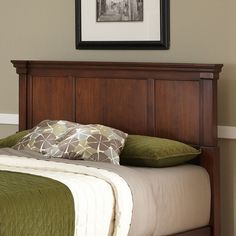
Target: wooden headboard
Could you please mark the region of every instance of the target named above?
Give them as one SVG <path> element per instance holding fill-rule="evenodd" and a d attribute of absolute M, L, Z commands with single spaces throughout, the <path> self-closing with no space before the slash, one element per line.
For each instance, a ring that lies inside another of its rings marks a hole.
<path fill-rule="evenodd" d="M 222 65 L 218 64 L 172 64 L 150 63 L 125 63 L 103 62 L 66 62 L 44 61 L 12 61 L 19 75 L 19 108 L 20 130 L 30 128 L 44 119 L 62 119 L 84 123 L 101 123 L 134 134 L 142 134 L 169 138 L 178 140 L 201 147 L 203 151 L 199 163 L 207 169 L 211 177 L 212 191 L 212 212 L 211 223 L 213 228 L 214 236 L 219 235 L 219 201 L 219 158 L 217 144 L 217 81 Z"/>

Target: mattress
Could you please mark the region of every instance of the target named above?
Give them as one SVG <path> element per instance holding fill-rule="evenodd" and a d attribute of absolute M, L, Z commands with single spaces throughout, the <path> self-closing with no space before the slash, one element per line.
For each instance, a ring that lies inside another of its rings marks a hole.
<path fill-rule="evenodd" d="M 120 235 L 139 236 L 154 236 L 169 235 L 201 227 L 208 225 L 210 217 L 210 184 L 209 177 L 205 169 L 199 166 L 191 165 L 185 165 L 167 168 L 151 168 L 131 167 L 119 166 L 106 163 L 95 162 L 75 161 L 60 159 L 50 159 L 46 161 L 49 169 L 51 165 L 56 167 L 56 162 L 61 168 L 61 173 L 65 166 L 73 173 L 78 166 L 107 171 L 118 176 L 126 182 L 132 196 L 132 204 L 130 204 L 128 191 L 123 197 L 123 202 L 115 198 L 112 200 L 110 205 L 117 201 L 126 212 L 119 211 L 108 214 L 114 218 L 110 219 L 108 228 L 112 227 L 116 219 L 117 215 L 132 215 L 129 223 L 129 217 L 124 218 L 120 226 L 125 228 L 129 226 L 126 234 L 122 229 Z M 0 151 L 0 154 L 16 155 L 39 160 L 44 160 L 45 158 L 38 154 L 30 152 L 21 152 L 8 149 Z M 113 195 L 110 190 L 109 195 L 115 197 L 114 191 L 125 192 L 122 190 L 113 189 Z M 102 179 L 109 182 L 107 177 Z M 91 235 L 84 231 L 86 236 Z M 96 174 L 92 173 L 93 177 L 96 177 Z M 60 180 L 65 184 L 66 180 Z M 114 229 L 109 232 L 115 232 Z"/>
<path fill-rule="evenodd" d="M 194 165 L 183 165 L 181 166 L 166 168 L 133 168 L 142 175 L 149 179 L 152 186 L 153 194 L 155 196 L 156 202 L 155 206 L 156 208 L 155 231 L 154 235 L 167 235 L 182 232 L 207 225 L 209 223 L 210 215 L 211 196 L 209 175 L 204 168 Z"/>

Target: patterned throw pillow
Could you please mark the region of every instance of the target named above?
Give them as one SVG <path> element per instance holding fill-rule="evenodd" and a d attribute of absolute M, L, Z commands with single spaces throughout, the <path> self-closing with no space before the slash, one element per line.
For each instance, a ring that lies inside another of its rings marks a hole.
<path fill-rule="evenodd" d="M 13 146 L 14 149 L 21 150 L 30 150 L 42 153 L 42 154 L 46 155 L 51 148 L 57 145 L 58 142 L 62 140 L 66 133 L 75 128 L 77 124 L 72 122 L 59 120 L 44 120 L 32 129 L 30 133 L 29 133 L 20 140 L 17 144 Z"/>
<path fill-rule="evenodd" d="M 105 126 L 97 124 L 83 125 L 78 124 L 76 128 L 67 133 L 62 141 L 58 143 L 58 146 L 50 149 L 48 154 L 53 157 L 60 157 L 70 159 L 76 159 L 97 161 L 108 162 L 115 164 L 119 164 L 119 155 L 121 151 L 124 146 L 127 134 L 119 130 Z"/>

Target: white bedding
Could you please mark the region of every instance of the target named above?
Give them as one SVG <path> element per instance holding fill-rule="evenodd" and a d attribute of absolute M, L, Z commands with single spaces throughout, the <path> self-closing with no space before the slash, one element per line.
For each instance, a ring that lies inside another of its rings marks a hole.
<path fill-rule="evenodd" d="M 88 167 L 69 164 L 50 162 L 22 157 L 7 156 L 1 155 L 0 162 L 0 170 L 5 170 L 10 171 L 27 173 L 51 178 L 61 182 L 67 186 L 70 189 L 74 199 L 75 211 L 75 236 L 103 236 L 107 235 L 120 236 L 124 236 L 128 235 L 129 227 L 131 222 L 132 210 L 132 197 L 131 192 L 126 182 L 121 177 L 114 173 L 105 170 Z"/>
<path fill-rule="evenodd" d="M 104 236 L 108 235 L 123 236 L 161 236 L 175 234 L 198 228 L 204 227 L 209 224 L 210 217 L 211 195 L 209 175 L 205 169 L 199 166 L 191 165 L 186 165 L 168 168 L 145 168 L 116 166 L 104 163 L 82 163 L 88 165 L 95 165 L 96 168 L 72 164 L 72 160 L 63 160 L 64 163 L 51 161 L 37 160 L 30 158 L 1 155 L 0 162 L 0 169 L 14 171 L 30 173 L 49 177 L 59 181 L 67 185 L 73 194 L 75 201 L 77 230 L 75 235 L 85 236 Z M 122 178 L 120 177 L 122 169 Z"/>

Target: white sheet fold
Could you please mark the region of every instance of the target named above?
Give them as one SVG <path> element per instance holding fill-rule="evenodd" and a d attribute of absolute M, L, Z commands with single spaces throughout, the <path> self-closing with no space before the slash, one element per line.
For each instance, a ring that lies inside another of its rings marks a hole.
<path fill-rule="evenodd" d="M 107 235 L 120 236 L 124 236 L 128 235 L 131 222 L 133 204 L 131 191 L 125 180 L 115 173 L 105 170 L 92 167 L 54 162 L 49 162 L 45 160 L 39 160 L 23 157 L 0 155 L 0 170 L 26 173 L 51 178 L 65 184 L 70 190 L 74 198 L 75 212 L 75 236 L 103 236 Z"/>

